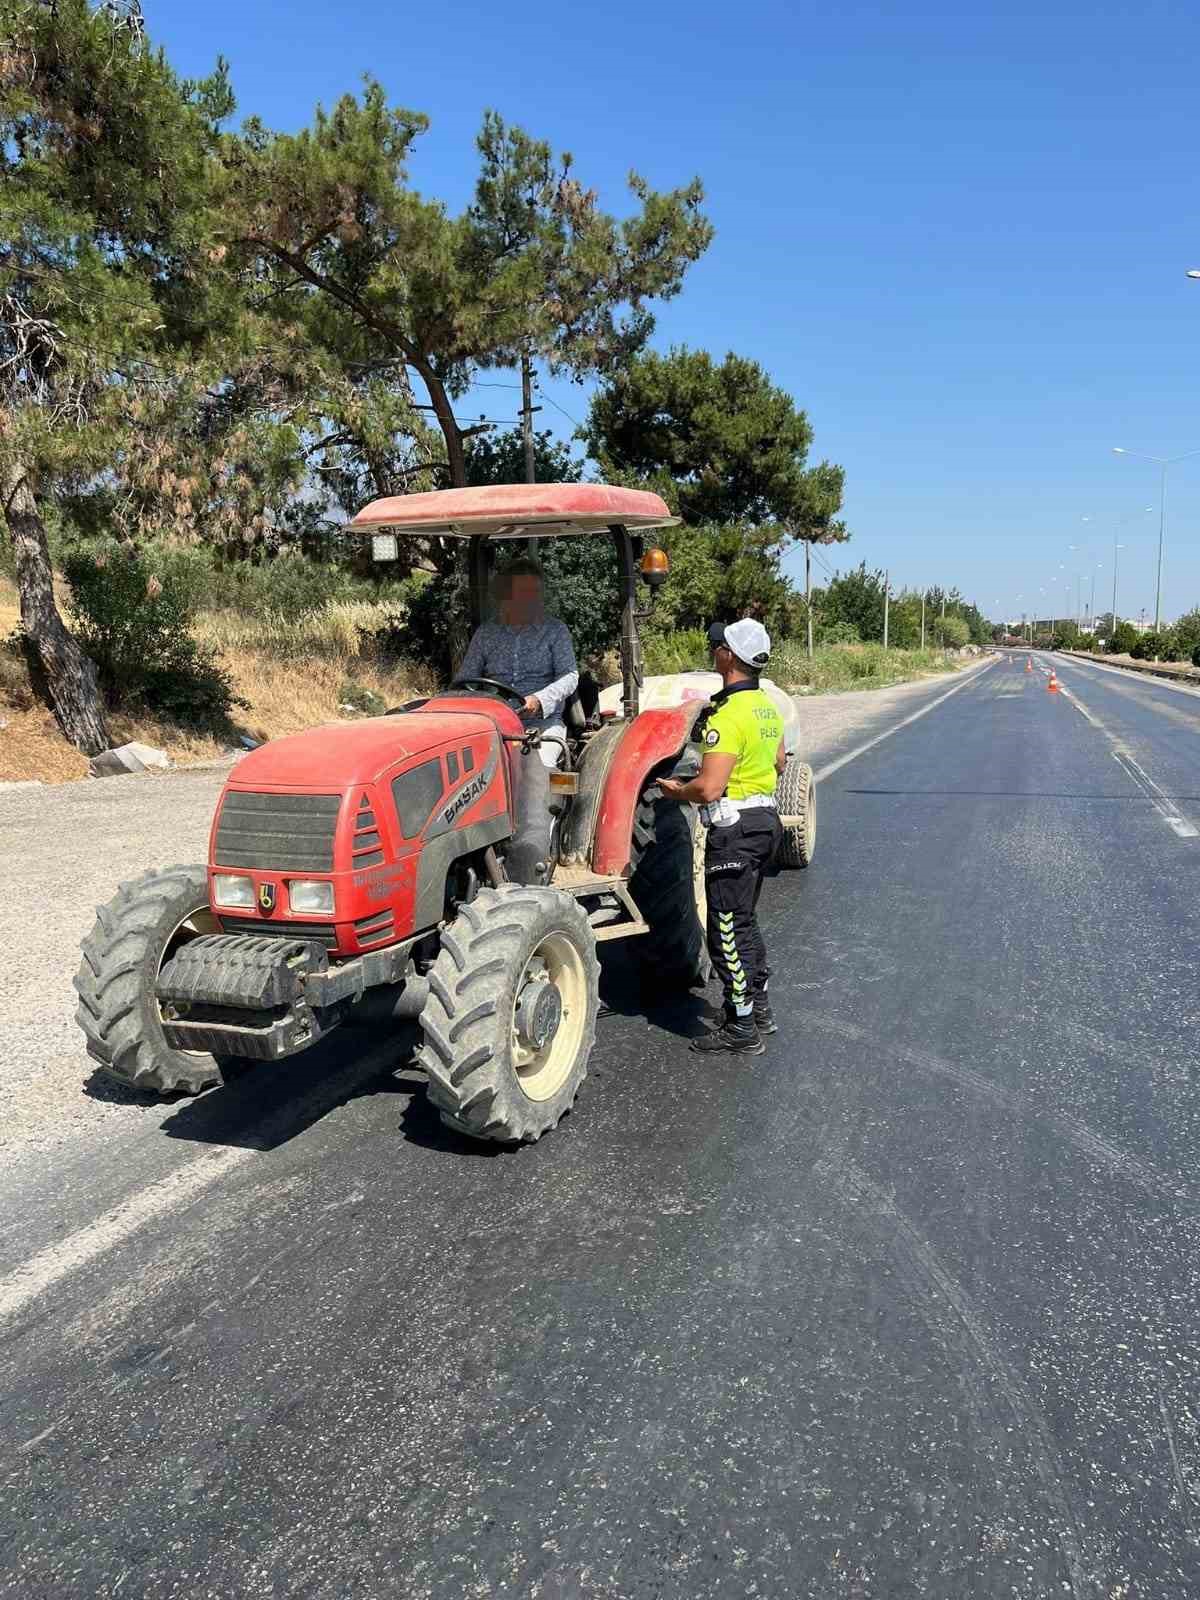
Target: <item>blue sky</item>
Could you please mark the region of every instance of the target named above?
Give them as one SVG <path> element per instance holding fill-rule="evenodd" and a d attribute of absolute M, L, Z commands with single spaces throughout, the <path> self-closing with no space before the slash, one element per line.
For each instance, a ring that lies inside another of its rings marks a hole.
<path fill-rule="evenodd" d="M 395 102 L 426 111 L 433 125 L 414 151 L 411 183 L 457 208 L 468 200 L 475 171 L 474 135 L 485 106 L 575 154 L 578 177 L 620 211 L 630 166 L 662 188 L 701 176 L 717 238 L 678 299 L 661 309 L 655 342 L 734 350 L 759 360 L 811 415 L 818 456 L 844 464 L 852 540 L 835 559 L 888 567 L 899 584 L 955 583 L 987 613 L 1074 613 L 1077 575 L 1099 566 L 1098 610 L 1111 601 L 1113 527 L 1121 522 L 1121 612 L 1153 611 L 1159 480 L 1152 465 L 1111 454 L 1112 445 L 1173 457 L 1200 446 L 1197 374 L 1200 286 L 1183 275 L 1200 261 L 1200 186 L 1195 111 L 1200 9 L 1184 4 L 950 7 L 649 4 L 396 6 L 363 0 L 335 9 L 306 0 L 212 0 L 204 7 L 145 0 L 149 28 L 182 72 L 203 72 L 219 51 L 230 60 L 240 111 L 291 129 L 372 72 Z M 1200 455 L 1171 469 L 1163 613 L 1200 605 Z M 547 394 L 575 418 L 586 410 L 586 389 L 555 383 Z M 548 405 L 545 419 L 569 434 L 567 418 Z M 509 395 L 483 390 L 489 416 Z"/>

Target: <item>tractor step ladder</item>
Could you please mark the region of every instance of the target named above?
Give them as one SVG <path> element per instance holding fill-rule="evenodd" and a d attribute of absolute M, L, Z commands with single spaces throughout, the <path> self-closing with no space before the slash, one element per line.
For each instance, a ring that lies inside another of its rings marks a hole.
<path fill-rule="evenodd" d="M 564 889 L 583 904 L 597 941 L 630 936 L 650 931 L 630 893 L 627 880 L 617 876 L 591 874 L 585 870 L 567 868 L 556 871 L 551 886 Z"/>

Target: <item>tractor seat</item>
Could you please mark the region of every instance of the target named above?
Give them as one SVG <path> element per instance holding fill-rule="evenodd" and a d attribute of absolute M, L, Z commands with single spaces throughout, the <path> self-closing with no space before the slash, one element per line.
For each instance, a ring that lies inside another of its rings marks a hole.
<path fill-rule="evenodd" d="M 589 729 L 598 725 L 599 688 L 591 674 L 585 671 L 580 674 L 578 686 L 565 702 L 563 712 L 565 725 L 569 734 L 579 736 Z"/>
<path fill-rule="evenodd" d="M 568 733 L 574 735 L 582 734 L 587 729 L 587 717 L 582 704 L 579 692 L 576 690 L 566 699 L 563 710 L 564 722 Z"/>

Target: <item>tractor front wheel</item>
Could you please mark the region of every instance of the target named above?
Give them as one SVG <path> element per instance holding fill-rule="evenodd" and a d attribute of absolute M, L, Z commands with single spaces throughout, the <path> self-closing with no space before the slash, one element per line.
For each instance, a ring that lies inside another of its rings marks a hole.
<path fill-rule="evenodd" d="M 572 1105 L 585 1075 L 595 1035 L 599 970 L 592 931 L 578 901 L 559 889 L 512 886 L 480 891 L 441 935 L 441 950 L 428 975 L 429 995 L 419 1021 L 424 1035 L 417 1059 L 427 1078 L 429 1095 L 447 1126 L 474 1137 L 502 1142 L 534 1141 L 555 1126 Z"/>
<path fill-rule="evenodd" d="M 197 1094 L 236 1075 L 246 1064 L 238 1057 L 216 1059 L 207 1054 L 178 1051 L 167 1044 L 155 990 L 160 971 L 184 943 L 195 937 L 222 931 L 209 908 L 206 868 L 198 864 L 154 870 L 120 887 L 114 899 L 97 910 L 97 920 L 82 946 L 83 960 L 73 984 L 80 999 L 75 1016 L 86 1037 L 88 1051 L 104 1075 L 142 1092 Z"/>

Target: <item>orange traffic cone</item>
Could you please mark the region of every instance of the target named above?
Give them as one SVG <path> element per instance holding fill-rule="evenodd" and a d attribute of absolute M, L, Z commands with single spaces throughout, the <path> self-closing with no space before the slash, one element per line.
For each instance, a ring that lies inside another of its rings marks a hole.
<path fill-rule="evenodd" d="M 1025 667 L 1025 672 L 1031 672 L 1032 670 L 1031 658 L 1027 656 Z"/>
<path fill-rule="evenodd" d="M 1059 685 L 1053 669 L 1051 670 L 1047 686 L 1048 691 L 1056 693 L 1059 692 Z"/>

